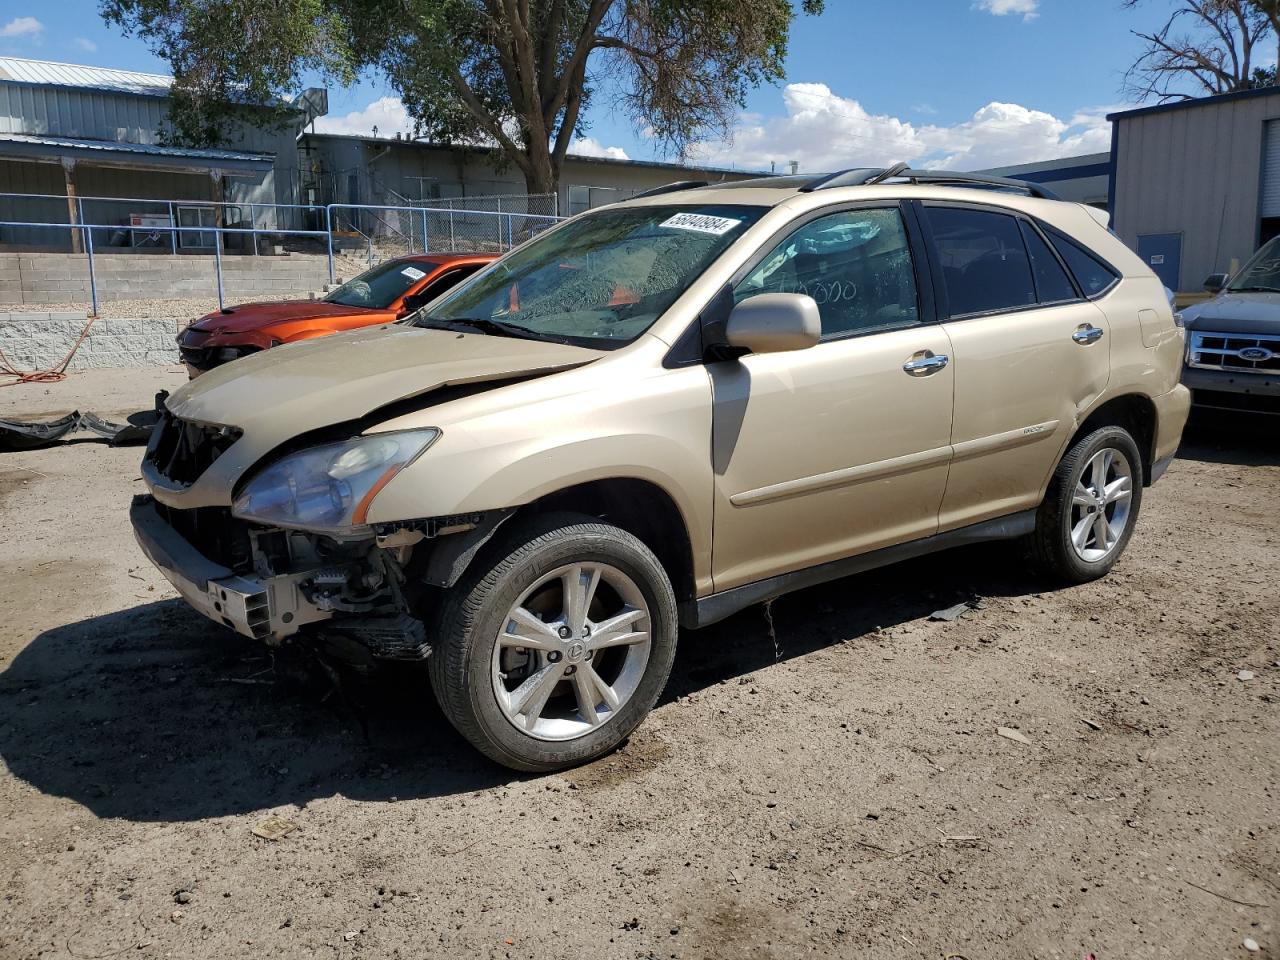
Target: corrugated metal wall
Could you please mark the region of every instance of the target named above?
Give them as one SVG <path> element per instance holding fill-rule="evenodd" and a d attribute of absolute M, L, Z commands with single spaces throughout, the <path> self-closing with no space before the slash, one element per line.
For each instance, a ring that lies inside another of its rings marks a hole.
<path fill-rule="evenodd" d="M 1241 263 L 1257 249 L 1265 124 L 1280 117 L 1280 93 L 1199 103 L 1180 109 L 1119 117 L 1116 121 L 1117 148 L 1114 229 L 1135 250 L 1141 235 L 1181 233 L 1181 289 L 1195 292 L 1209 273 L 1227 271 L 1234 260 Z"/>
<path fill-rule="evenodd" d="M 158 144 L 167 110 L 167 100 L 158 97 L 117 94 L 87 89 L 35 85 L 0 81 L 0 133 L 79 137 L 116 142 Z M 273 172 L 258 178 L 232 177 L 228 183 L 227 198 L 230 202 L 291 204 L 300 202 L 297 193 L 300 175 L 296 144 L 297 128 L 271 129 L 239 127 L 229 137 L 228 148 L 276 155 Z M 194 185 L 199 175 L 96 168 L 86 161 L 76 172 L 80 194 L 176 198 L 207 198 L 212 196 L 212 185 Z M 64 192 L 61 171 L 55 166 L 14 160 L 0 167 L 0 192 Z"/>

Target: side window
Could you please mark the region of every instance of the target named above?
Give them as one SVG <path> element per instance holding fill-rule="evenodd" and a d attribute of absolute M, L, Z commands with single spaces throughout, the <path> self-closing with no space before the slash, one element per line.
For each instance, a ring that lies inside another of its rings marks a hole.
<path fill-rule="evenodd" d="M 948 207 L 925 207 L 940 259 L 948 296 L 950 315 L 959 316 L 1030 306 L 1037 302 L 1030 266 L 1017 219 L 1000 213 Z"/>
<path fill-rule="evenodd" d="M 810 295 L 819 306 L 824 338 L 911 325 L 919 321 L 915 278 L 904 225 L 898 208 L 850 210 L 823 216 L 804 225 L 779 244 L 734 290 L 735 303 L 754 295 L 764 293 L 797 293 Z"/>
<path fill-rule="evenodd" d="M 1096 297 L 1107 291 L 1118 278 L 1114 270 L 1102 262 L 1076 242 L 1057 230 L 1049 228 L 1048 232 L 1056 248 L 1074 275 L 1080 287 L 1088 298 Z"/>
<path fill-rule="evenodd" d="M 433 299 L 455 286 L 480 269 L 482 265 L 466 265 L 446 272 L 426 286 L 419 294 L 425 299 Z"/>
<path fill-rule="evenodd" d="M 1057 257 L 1035 228 L 1025 221 L 1019 221 L 1023 236 L 1033 269 L 1038 297 L 1040 303 L 1054 303 L 1079 299 L 1078 295 L 1072 282 Z"/>

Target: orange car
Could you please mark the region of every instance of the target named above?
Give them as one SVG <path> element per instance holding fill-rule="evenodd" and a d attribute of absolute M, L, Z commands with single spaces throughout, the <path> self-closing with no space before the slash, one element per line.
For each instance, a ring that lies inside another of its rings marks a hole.
<path fill-rule="evenodd" d="M 386 261 L 345 283 L 321 300 L 299 300 L 242 304 L 211 313 L 190 324 L 177 338 L 181 356 L 192 378 L 219 365 L 256 351 L 291 342 L 319 337 L 346 330 L 393 321 L 411 313 L 496 259 L 494 254 L 422 254 Z"/>

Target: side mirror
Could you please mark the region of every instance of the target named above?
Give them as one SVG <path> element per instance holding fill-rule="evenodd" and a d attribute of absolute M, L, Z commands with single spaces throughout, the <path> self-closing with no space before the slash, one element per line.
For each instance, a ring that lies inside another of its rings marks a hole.
<path fill-rule="evenodd" d="M 1206 291 L 1215 294 L 1219 293 L 1226 285 L 1230 275 L 1223 273 L 1216 273 L 1208 276 L 1204 281 L 1203 286 Z"/>
<path fill-rule="evenodd" d="M 737 304 L 728 317 L 725 337 L 728 345 L 757 353 L 783 352 L 809 348 L 818 343 L 821 336 L 821 323 L 818 307 L 814 299 L 806 295 L 783 293 L 772 293 L 753 296 Z"/>

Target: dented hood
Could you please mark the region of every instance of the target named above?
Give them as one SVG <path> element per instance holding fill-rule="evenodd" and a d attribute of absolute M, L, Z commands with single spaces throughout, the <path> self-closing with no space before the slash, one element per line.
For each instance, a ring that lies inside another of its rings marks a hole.
<path fill-rule="evenodd" d="M 203 423 L 237 427 L 259 441 L 276 442 L 328 425 L 358 419 L 383 406 L 444 387 L 549 372 L 583 364 L 602 356 L 600 351 L 552 343 L 390 324 L 281 346 L 220 366 L 181 387 L 167 399 L 167 408 L 180 418 Z"/>
<path fill-rule="evenodd" d="M 156 500 L 176 508 L 228 505 L 238 482 L 275 449 L 305 433 L 360 419 L 395 402 L 421 397 L 424 405 L 431 402 L 428 395 L 441 388 L 550 373 L 588 363 L 603 355 L 600 351 L 552 343 L 388 324 L 310 341 L 287 344 L 220 366 L 181 387 L 165 400 L 168 408 L 176 417 L 208 426 L 240 428 L 241 434 L 190 486 L 168 484 L 144 458 L 143 475 Z"/>

